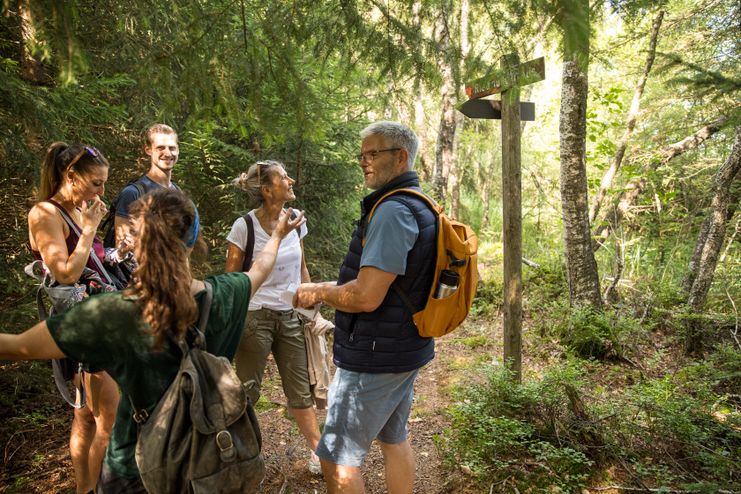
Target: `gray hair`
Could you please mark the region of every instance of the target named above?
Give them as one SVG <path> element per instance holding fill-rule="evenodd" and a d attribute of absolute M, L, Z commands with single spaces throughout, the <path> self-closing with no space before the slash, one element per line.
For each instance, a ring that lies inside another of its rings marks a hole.
<path fill-rule="evenodd" d="M 273 176 L 277 171 L 276 166 L 281 169 L 285 169 L 284 164 L 278 161 L 272 160 L 259 161 L 250 166 L 247 172 L 241 173 L 239 177 L 235 178 L 232 182 L 235 186 L 246 192 L 251 205 L 261 206 L 264 201 L 261 189 L 262 187 L 271 185 Z"/>
<path fill-rule="evenodd" d="M 402 148 L 406 150 L 408 154 L 408 169 L 411 170 L 414 166 L 414 164 L 419 145 L 418 137 L 410 128 L 398 122 L 390 121 L 379 121 L 371 124 L 364 128 L 360 133 L 361 140 L 373 135 L 383 136 L 390 146 Z"/>

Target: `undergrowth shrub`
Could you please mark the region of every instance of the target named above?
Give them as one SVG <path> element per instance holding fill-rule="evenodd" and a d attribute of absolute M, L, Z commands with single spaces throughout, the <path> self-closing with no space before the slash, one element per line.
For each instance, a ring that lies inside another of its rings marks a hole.
<path fill-rule="evenodd" d="M 485 315 L 497 311 L 502 305 L 503 301 L 502 297 L 503 291 L 502 281 L 491 279 L 489 280 L 480 280 L 477 286 L 476 295 L 473 302 L 470 313 L 475 316 Z"/>
<path fill-rule="evenodd" d="M 634 319 L 613 310 L 606 310 L 599 312 L 587 306 L 581 306 L 568 309 L 561 320 L 555 321 L 554 329 L 562 344 L 576 355 L 583 358 L 593 358 L 602 359 L 612 357 L 621 357 L 625 355 L 630 345 L 640 338 L 641 331 L 640 324 Z"/>
<path fill-rule="evenodd" d="M 569 363 L 551 368 L 541 379 L 528 380 L 520 384 L 514 383 L 510 372 L 504 367 L 484 367 L 485 382 L 460 390 L 459 401 L 450 408 L 452 426 L 436 438 L 439 445 L 451 453 L 447 458 L 470 469 L 479 481 L 503 485 L 510 481 L 521 488 L 546 489 L 556 485 L 564 492 L 578 492 L 584 486 L 594 462 L 588 455 L 589 446 L 575 440 L 583 433 L 583 426 L 574 414 L 564 390 L 565 385 L 578 390 L 582 385 L 582 372 L 578 364 Z"/>
<path fill-rule="evenodd" d="M 741 397 L 741 350 L 733 346 L 719 346 L 705 361 L 692 363 L 673 372 L 654 377 L 644 376 L 622 388 L 604 385 L 601 370 L 607 364 L 569 359 L 548 369 L 540 378 L 514 383 L 505 367 L 483 366 L 483 382 L 458 389 L 455 394 L 457 402 L 450 407 L 451 427 L 436 438 L 451 466 L 468 468 L 484 488 L 495 486 L 501 492 L 513 492 L 513 484 L 522 492 L 553 492 L 556 486 L 564 492 L 579 492 L 591 482 L 599 482 L 603 469 L 623 471 L 625 485 L 645 489 L 688 492 L 738 492 L 741 488 Z M 625 372 L 624 366 L 614 366 L 618 372 Z"/>
<path fill-rule="evenodd" d="M 530 310 L 537 311 L 545 305 L 558 300 L 563 300 L 564 296 L 568 297 L 568 285 L 562 257 L 558 255 L 552 255 L 542 259 L 538 259 L 539 267 L 526 269 L 523 273 L 523 284 L 526 307 Z"/>
<path fill-rule="evenodd" d="M 646 482 L 651 481 L 659 485 L 680 485 L 692 492 L 716 492 L 720 489 L 729 489 L 734 492 L 741 488 L 741 466 L 738 460 L 741 456 L 741 397 L 737 393 L 741 386 L 741 351 L 731 346 L 720 347 L 703 362 L 696 362 L 673 373 L 654 378 L 648 378 L 625 389 L 624 393 L 595 405 L 593 414 L 606 417 L 604 425 L 608 447 L 616 457 L 627 458 L 633 466 L 635 475 Z"/>

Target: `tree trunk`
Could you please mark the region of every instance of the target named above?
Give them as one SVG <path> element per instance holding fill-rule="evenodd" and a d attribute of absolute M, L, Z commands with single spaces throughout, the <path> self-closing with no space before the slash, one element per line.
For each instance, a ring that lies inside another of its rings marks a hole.
<path fill-rule="evenodd" d="M 418 153 L 419 165 L 418 169 L 421 179 L 426 182 L 432 181 L 434 170 L 434 165 L 427 157 L 430 152 L 427 145 L 428 128 L 424 110 L 422 76 L 420 70 L 416 70 L 413 84 L 414 98 L 414 102 L 413 109 L 415 130 L 417 134 L 419 142 L 419 149 Z M 422 22 L 421 18 L 422 4 L 421 0 L 415 0 L 412 8 L 414 28 L 419 32 L 422 32 Z"/>
<path fill-rule="evenodd" d="M 640 100 L 642 96 L 648 76 L 654 62 L 658 35 L 665 12 L 661 10 L 654 21 L 650 37 L 649 47 L 646 62 L 643 73 L 637 83 L 626 123 L 626 129 L 620 140 L 613 160 L 610 167 L 603 177 L 598 191 L 594 198 L 589 214 L 590 223 L 592 223 L 596 217 L 603 201 L 612 182 L 620 167 L 626 151 L 628 142 L 634 130 L 640 107 Z"/>
<path fill-rule="evenodd" d="M 20 74 L 23 79 L 35 85 L 42 85 L 50 81 L 44 66 L 42 62 L 34 57 L 31 51 L 30 47 L 37 43 L 36 31 L 29 5 L 27 0 L 18 0 L 17 6 L 20 34 L 19 52 L 20 64 Z"/>
<path fill-rule="evenodd" d="M 560 136 L 560 169 L 562 209 L 566 263 L 571 303 L 577 305 L 587 304 L 600 310 L 602 305 L 597 267 L 591 245 L 590 227 L 588 217 L 586 165 L 586 111 L 588 91 L 589 25 L 589 0 L 568 0 L 563 2 L 564 55 L 559 132 Z"/>
<path fill-rule="evenodd" d="M 447 0 L 442 2 L 441 11 L 440 57 L 439 64 L 442 81 L 441 94 L 442 92 L 441 114 L 436 147 L 436 156 L 433 181 L 433 187 L 435 198 L 443 204 L 449 203 L 447 197 L 448 176 L 455 157 L 454 152 L 455 133 L 457 124 L 456 111 L 454 104 L 456 95 L 454 57 L 452 53 L 452 42 L 450 24 L 451 19 L 450 12 L 451 4 Z"/>
<path fill-rule="evenodd" d="M 457 131 L 465 125 L 463 114 L 457 111 L 455 112 L 456 122 L 456 133 L 454 135 L 454 157 L 450 167 L 449 181 L 451 202 L 450 200 L 450 213 L 453 218 L 460 218 L 460 188 L 462 169 L 456 157 L 460 132 Z M 469 4 L 468 0 L 461 0 L 460 9 L 460 21 L 459 25 L 460 39 L 460 62 L 456 62 L 455 79 L 455 88 L 461 87 L 461 80 L 462 67 L 459 66 L 466 58 L 470 49 L 468 37 L 469 11 Z M 460 91 L 455 91 L 456 100 Z"/>
<path fill-rule="evenodd" d="M 656 159 L 651 160 L 644 168 L 642 177 L 632 180 L 625 188 L 611 210 L 594 231 L 592 235 L 594 239 L 593 248 L 595 252 L 603 245 L 612 232 L 626 215 L 635 200 L 645 188 L 648 182 L 645 177 L 651 172 L 666 164 L 674 158 L 699 146 L 722 128 L 727 122 L 727 117 L 723 116 L 703 127 L 694 134 L 663 148 Z"/>
<path fill-rule="evenodd" d="M 720 251 L 723 245 L 731 197 L 731 186 L 741 175 L 741 127 L 737 127 L 735 141 L 730 155 L 726 161 L 719 170 L 714 180 L 713 187 L 714 192 L 709 215 L 698 238 L 696 251 L 700 249 L 699 262 L 695 263 L 696 268 L 690 263 L 688 279 L 693 279 L 689 293 L 687 303 L 692 313 L 698 313 L 703 309 L 713 277 Z M 703 341 L 700 325 L 701 321 L 692 318 L 687 326 L 686 345 L 687 353 L 696 353 L 701 350 Z"/>

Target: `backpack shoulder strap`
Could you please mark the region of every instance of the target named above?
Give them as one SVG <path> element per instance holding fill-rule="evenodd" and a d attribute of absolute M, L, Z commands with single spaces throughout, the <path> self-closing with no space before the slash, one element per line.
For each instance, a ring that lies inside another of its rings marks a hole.
<path fill-rule="evenodd" d="M 206 350 L 205 332 L 208 324 L 213 297 L 213 286 L 208 282 L 204 280 L 205 290 L 205 297 L 199 308 L 199 320 L 197 326 L 191 326 L 188 331 L 195 333 L 195 338 L 192 346 L 198 348 Z M 129 403 L 132 409 L 132 419 L 139 425 L 143 424 L 149 419 L 149 414 L 146 409 L 137 407 L 129 394 Z M 187 335 L 183 340 L 178 340 L 177 344 L 183 352 L 183 358 L 187 354 L 189 347 Z"/>
<path fill-rule="evenodd" d="M 193 326 L 188 330 L 194 334 L 194 337 L 192 347 L 204 350 L 206 349 L 206 345 L 205 334 L 207 329 L 213 297 L 213 288 L 211 284 L 204 280 L 205 290 L 206 292 L 203 300 L 199 308 L 199 320 L 197 326 Z"/>
<path fill-rule="evenodd" d="M 437 217 L 443 213 L 443 208 L 427 195 L 419 191 L 408 188 L 403 188 L 390 191 L 383 195 L 381 197 L 373 206 L 368 214 L 367 219 L 364 225 L 362 225 L 361 242 L 364 247 L 365 243 L 365 232 L 378 206 L 385 200 L 391 196 L 403 194 L 411 195 L 423 200 L 432 210 Z"/>
<path fill-rule="evenodd" d="M 247 226 L 247 240 L 244 249 L 244 256 L 242 268 L 242 272 L 247 272 L 251 268 L 254 249 L 255 238 L 253 221 L 251 216 L 248 211 L 243 217 Z"/>
<path fill-rule="evenodd" d="M 107 283 L 112 285 L 113 283 L 110 276 L 95 252 L 92 248 L 88 259 L 92 259 L 94 263 Z M 70 229 L 76 234 L 78 238 L 82 235 L 80 230 L 64 208 L 55 203 L 51 203 L 56 206 L 64 220 L 66 221 Z"/>
<path fill-rule="evenodd" d="M 130 183 L 130 185 L 133 185 L 136 189 L 138 193 L 139 198 L 140 197 L 148 192 L 147 188 L 144 186 L 143 179 L 146 175 L 143 175 L 138 178 Z"/>
<path fill-rule="evenodd" d="M 410 195 L 418 198 L 424 201 L 432 210 L 436 216 L 440 216 L 443 212 L 443 208 L 427 195 L 414 189 L 408 188 L 403 188 L 390 191 L 383 195 L 374 205 L 368 215 L 366 226 L 370 224 L 371 219 L 377 207 L 385 200 L 391 196 L 402 194 Z M 410 312 L 414 314 L 416 310 L 408 295 L 397 283 L 398 278 L 392 283 L 391 288 L 395 290 Z M 365 245 L 365 234 L 360 241 Z"/>
<path fill-rule="evenodd" d="M 205 290 L 206 292 L 204 301 L 200 306 L 200 311 L 199 322 L 197 328 L 201 333 L 205 334 L 207 327 L 209 319 L 211 307 L 213 300 L 213 289 L 212 285 L 208 282 L 204 280 Z"/>
<path fill-rule="evenodd" d="M 248 212 L 243 217 L 247 226 L 247 240 L 244 249 L 244 256 L 242 268 L 242 272 L 247 272 L 251 268 L 254 251 L 255 238 L 254 227 L 252 216 Z M 295 230 L 300 244 L 301 240 L 301 237 L 299 229 Z M 292 211 L 291 216 L 291 220 L 295 219 L 297 215 L 295 211 Z"/>
<path fill-rule="evenodd" d="M 443 208 L 427 195 L 419 191 L 409 188 L 393 189 L 382 196 L 374 205 L 368 215 L 367 223 L 369 223 L 377 207 L 386 199 L 391 196 L 399 194 L 405 194 L 414 196 L 422 200 L 429 205 L 430 208 L 438 215 L 443 212 Z"/>

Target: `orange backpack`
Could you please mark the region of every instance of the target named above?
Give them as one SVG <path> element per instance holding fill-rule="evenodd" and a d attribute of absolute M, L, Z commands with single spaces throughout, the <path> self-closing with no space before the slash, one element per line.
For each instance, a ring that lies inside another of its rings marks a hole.
<path fill-rule="evenodd" d="M 450 218 L 443 212 L 443 208 L 426 195 L 413 189 L 402 188 L 388 192 L 379 199 L 369 213 L 367 222 L 369 223 L 378 205 L 389 196 L 400 193 L 413 195 L 425 201 L 430 207 L 438 218 L 437 233 L 437 256 L 433 284 L 425 306 L 422 310 L 413 314 L 413 319 L 420 335 L 424 337 L 439 337 L 449 333 L 458 327 L 466 318 L 472 305 L 478 281 L 477 262 L 477 253 L 478 243 L 477 236 L 469 226 Z M 458 286 L 452 293 L 442 298 L 436 297 L 443 273 L 443 278 L 452 276 L 450 272 L 458 276 Z M 409 302 L 405 294 L 401 294 L 408 306 Z"/>

